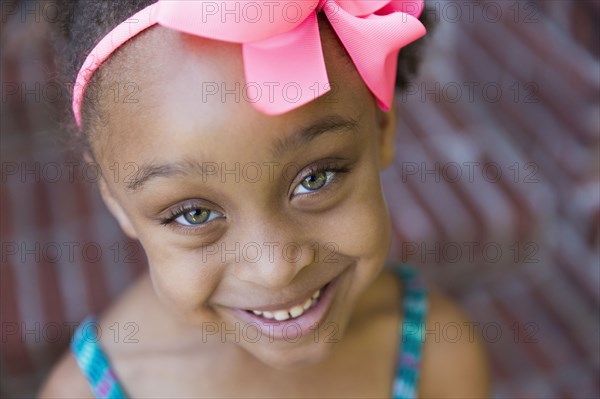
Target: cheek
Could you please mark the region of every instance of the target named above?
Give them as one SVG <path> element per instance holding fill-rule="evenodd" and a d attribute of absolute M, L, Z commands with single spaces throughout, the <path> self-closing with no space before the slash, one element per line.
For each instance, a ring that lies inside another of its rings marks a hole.
<path fill-rule="evenodd" d="M 371 165 L 352 178 L 352 188 L 351 193 L 341 206 L 332 211 L 322 223 L 321 231 L 328 231 L 326 240 L 334 243 L 342 255 L 359 258 L 363 261 L 378 261 L 387 257 L 391 238 L 391 224 L 387 207 L 382 193 L 380 181 L 379 172 L 375 165 Z"/>
<path fill-rule="evenodd" d="M 201 254 L 194 251 L 173 251 L 157 245 L 152 245 L 153 250 L 147 251 L 151 276 L 156 293 L 163 302 L 174 306 L 181 312 L 194 311 L 208 300 L 220 281 L 219 271 L 208 267 L 203 267 Z M 147 243 L 141 243 L 147 249 Z"/>

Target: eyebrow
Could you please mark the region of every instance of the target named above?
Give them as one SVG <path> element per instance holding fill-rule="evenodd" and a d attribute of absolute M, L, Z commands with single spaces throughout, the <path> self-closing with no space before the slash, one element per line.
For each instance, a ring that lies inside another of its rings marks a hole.
<path fill-rule="evenodd" d="M 335 133 L 352 132 L 356 133 L 358 124 L 355 119 L 344 117 L 337 115 L 333 115 L 321 119 L 307 127 L 298 130 L 292 134 L 282 138 L 278 138 L 272 147 L 271 152 L 274 158 L 278 158 L 286 153 L 297 149 L 309 143 L 318 137 L 326 133 Z"/>
<path fill-rule="evenodd" d="M 350 132 L 356 134 L 358 124 L 356 120 L 351 118 L 334 115 L 320 119 L 307 127 L 298 129 L 291 134 L 285 137 L 277 139 L 270 149 L 272 156 L 276 159 L 287 153 L 295 150 L 306 145 L 322 135 L 332 133 L 338 134 Z M 202 173 L 203 169 L 202 163 L 195 160 L 187 160 L 159 165 L 150 163 L 142 166 L 124 182 L 127 190 L 133 192 L 141 190 L 146 183 L 151 180 L 158 177 L 169 177 L 179 175 L 190 175 L 190 170 Z"/>
<path fill-rule="evenodd" d="M 170 163 L 158 165 L 150 163 L 139 167 L 130 177 L 126 178 L 125 183 L 126 188 L 128 191 L 135 192 L 141 190 L 146 183 L 154 178 L 161 177 L 169 177 L 179 175 L 181 176 L 189 174 L 190 169 L 202 173 L 203 168 L 201 163 L 191 160 L 185 160 L 178 162 Z"/>

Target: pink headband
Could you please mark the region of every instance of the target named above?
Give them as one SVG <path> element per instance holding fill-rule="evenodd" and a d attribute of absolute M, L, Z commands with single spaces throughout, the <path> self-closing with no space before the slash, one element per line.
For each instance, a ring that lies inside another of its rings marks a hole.
<path fill-rule="evenodd" d="M 300 0 L 256 1 L 159 0 L 118 25 L 98 43 L 85 60 L 78 74 L 73 93 L 73 111 L 77 125 L 81 128 L 81 107 L 86 86 L 97 68 L 120 46 L 146 29 L 156 24 L 182 32 L 212 39 L 242 44 L 246 80 L 262 87 L 270 87 L 294 83 L 299 95 L 292 101 L 280 90 L 272 90 L 269 96 L 260 96 L 253 104 L 259 110 L 270 115 L 282 114 L 309 102 L 330 90 L 323 56 L 316 15 L 319 10 L 323 10 L 367 86 L 385 111 L 389 110 L 393 97 L 398 53 L 401 48 L 423 36 L 427 32 L 418 19 L 423 9 L 423 0 Z"/>

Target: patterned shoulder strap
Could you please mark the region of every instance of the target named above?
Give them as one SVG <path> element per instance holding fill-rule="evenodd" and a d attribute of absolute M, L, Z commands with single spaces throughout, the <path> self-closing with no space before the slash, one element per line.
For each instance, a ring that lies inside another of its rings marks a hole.
<path fill-rule="evenodd" d="M 426 291 L 418 274 L 413 268 L 405 265 L 397 265 L 392 268 L 403 282 L 403 307 L 404 313 L 401 328 L 399 351 L 393 389 L 393 399 L 403 399 L 416 398 L 421 362 L 422 348 L 425 337 L 425 324 L 428 305 Z"/>
<path fill-rule="evenodd" d="M 124 391 L 115 376 L 111 368 L 108 360 L 98 343 L 99 339 L 97 332 L 98 326 L 95 317 L 87 317 L 80 325 L 77 329 L 71 341 L 71 349 L 76 359 L 78 365 L 87 379 L 94 396 L 97 398 L 107 399 L 126 398 Z"/>

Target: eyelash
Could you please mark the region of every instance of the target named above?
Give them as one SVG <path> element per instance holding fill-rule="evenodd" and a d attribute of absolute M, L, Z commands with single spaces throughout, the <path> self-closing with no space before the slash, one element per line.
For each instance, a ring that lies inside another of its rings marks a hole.
<path fill-rule="evenodd" d="M 326 191 L 334 184 L 339 181 L 339 175 L 348 173 L 352 170 L 347 167 L 336 167 L 325 164 L 325 165 L 312 166 L 296 186 L 298 186 L 307 178 L 311 176 L 326 172 L 332 172 L 335 174 L 331 180 L 326 183 L 320 188 L 313 192 L 297 194 L 303 196 L 313 196 Z M 160 224 L 165 226 L 175 224 L 176 219 L 191 211 L 202 209 L 212 212 L 217 212 L 215 211 L 192 204 L 183 204 L 171 210 L 171 214 L 165 218 L 160 220 Z M 188 229 L 195 229 L 200 228 L 210 223 L 211 220 L 195 226 L 190 226 L 177 223 L 178 224 L 177 228 Z M 291 196 L 293 198 L 293 192 Z"/>
<path fill-rule="evenodd" d="M 308 171 L 302 178 L 296 187 L 302 184 L 303 181 L 307 178 L 313 175 L 317 175 L 321 173 L 329 172 L 333 172 L 334 176 L 331 181 L 328 181 L 325 185 L 318 189 L 313 191 L 313 192 L 298 194 L 304 196 L 313 196 L 327 191 L 335 183 L 339 181 L 340 175 L 349 173 L 351 168 L 345 167 L 339 167 L 331 166 L 326 164 L 324 165 L 319 165 L 311 167 Z"/>
<path fill-rule="evenodd" d="M 201 209 L 204 210 L 208 210 L 211 212 L 217 212 L 213 210 L 192 204 L 186 204 L 184 205 L 180 205 L 176 208 L 171 210 L 168 217 L 164 218 L 160 221 L 161 225 L 168 225 L 173 223 L 178 218 L 183 215 L 192 211 Z M 182 228 L 188 228 L 193 226 L 182 225 L 180 224 Z M 203 225 L 209 222 L 202 223 Z"/>

